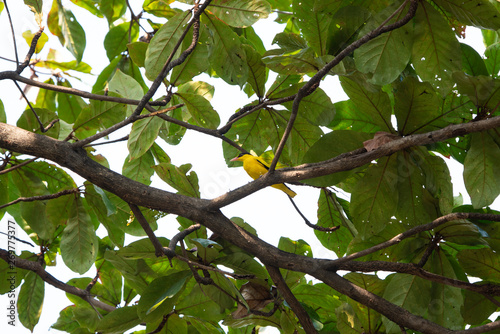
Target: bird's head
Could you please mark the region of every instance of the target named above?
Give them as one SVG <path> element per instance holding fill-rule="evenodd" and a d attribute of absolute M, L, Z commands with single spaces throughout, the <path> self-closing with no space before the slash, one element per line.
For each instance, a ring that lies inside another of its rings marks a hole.
<path fill-rule="evenodd" d="M 244 161 L 245 157 L 245 156 L 249 156 L 249 154 L 247 153 L 240 153 L 238 156 L 230 160 L 231 161 Z"/>

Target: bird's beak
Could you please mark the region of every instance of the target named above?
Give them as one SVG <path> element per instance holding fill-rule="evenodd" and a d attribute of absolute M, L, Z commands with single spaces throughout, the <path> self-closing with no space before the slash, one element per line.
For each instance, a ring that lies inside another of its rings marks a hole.
<path fill-rule="evenodd" d="M 234 158 L 229 161 L 238 161 L 238 156 Z"/>

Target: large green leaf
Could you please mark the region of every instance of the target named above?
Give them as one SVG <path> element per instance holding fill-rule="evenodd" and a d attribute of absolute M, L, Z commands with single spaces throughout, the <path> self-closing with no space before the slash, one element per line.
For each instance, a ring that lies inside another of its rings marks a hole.
<path fill-rule="evenodd" d="M 459 42 L 457 41 L 454 33 L 448 23 L 438 11 L 427 2 L 424 2 L 418 7 L 415 19 L 415 25 L 414 40 L 412 52 L 412 62 L 417 73 L 424 81 L 427 81 L 445 96 L 455 84 L 451 77 L 454 71 L 461 71 L 461 51 Z"/>
<path fill-rule="evenodd" d="M 399 194 L 397 190 L 398 182 L 398 171 L 397 156 L 393 155 L 378 160 L 377 164 L 370 166 L 363 177 L 356 184 L 352 192 L 350 210 L 354 224 L 361 236 L 366 238 L 383 230 L 386 225 L 390 223 L 390 219 L 396 212 L 399 199 Z"/>
<path fill-rule="evenodd" d="M 163 17 L 169 19 L 176 15 L 180 10 L 175 8 L 170 8 L 169 4 L 175 1 L 171 0 L 145 0 L 142 7 L 145 12 L 149 13 L 158 17 Z"/>
<path fill-rule="evenodd" d="M 131 22 L 125 22 L 111 28 L 106 35 L 104 39 L 104 47 L 106 51 L 107 58 L 111 61 L 118 55 L 127 49 L 127 44 L 136 40 L 137 40 L 139 33 L 139 29 L 137 24 L 135 24 L 135 20 Z"/>
<path fill-rule="evenodd" d="M 38 322 L 41 314 L 44 296 L 44 282 L 40 276 L 34 272 L 28 272 L 24 279 L 24 282 L 20 290 L 17 305 L 18 316 L 21 323 L 32 332 L 35 326 Z"/>
<path fill-rule="evenodd" d="M 494 79 L 488 76 L 481 75 L 473 77 L 461 72 L 455 72 L 452 77 L 456 80 L 458 91 L 462 94 L 466 94 L 476 106 L 484 106 L 491 110 L 495 110 L 500 100 L 500 79 Z"/>
<path fill-rule="evenodd" d="M 109 24 L 110 25 L 124 14 L 125 14 L 127 7 L 126 0 L 101 0 L 99 8 L 100 12 L 105 16 Z"/>
<path fill-rule="evenodd" d="M 146 72 L 146 77 L 150 80 L 154 80 L 159 75 L 167 60 L 170 56 L 176 44 L 181 36 L 190 17 L 190 12 L 182 12 L 168 20 L 158 31 L 151 40 L 148 48 L 146 52 L 145 66 Z"/>
<path fill-rule="evenodd" d="M 158 117 L 152 116 L 154 117 L 148 117 L 135 122 L 132 127 L 127 144 L 128 149 L 130 153 L 130 160 L 132 160 L 140 157 L 149 150 L 158 136 L 161 126 L 164 121 Z"/>
<path fill-rule="evenodd" d="M 461 43 L 462 59 L 462 66 L 465 73 L 472 76 L 483 75 L 488 75 L 488 71 L 485 64 L 487 60 L 483 60 L 483 59 L 476 50 L 467 44 Z"/>
<path fill-rule="evenodd" d="M 260 54 L 252 47 L 246 44 L 241 45 L 245 51 L 247 58 L 247 62 L 249 70 L 248 81 L 256 95 L 260 98 L 264 97 L 265 89 L 265 84 L 267 79 L 267 75 L 265 66 L 261 59 Z"/>
<path fill-rule="evenodd" d="M 462 316 L 466 323 L 473 325 L 479 325 L 489 318 L 492 314 L 496 311 L 497 307 L 492 301 L 485 296 L 475 292 L 468 290 L 464 290 L 464 306 L 462 309 Z"/>
<path fill-rule="evenodd" d="M 79 63 L 82 59 L 86 44 L 86 37 L 85 32 L 81 25 L 80 25 L 71 11 L 64 8 L 59 0 L 55 0 L 49 13 L 48 19 L 48 25 L 51 32 L 58 37 L 61 44 L 71 52 Z"/>
<path fill-rule="evenodd" d="M 199 42 L 194 50 L 183 63 L 173 68 L 170 77 L 170 81 L 172 85 L 179 86 L 189 81 L 194 77 L 208 69 L 209 63 L 206 61 L 209 56 L 208 39 L 208 31 L 204 26 L 200 26 L 200 33 Z M 187 49 L 192 42 L 192 39 L 186 38 L 181 45 L 183 50 Z M 193 34 L 188 33 L 188 37 Z"/>
<path fill-rule="evenodd" d="M 160 178 L 171 186 L 175 189 L 181 194 L 188 196 L 195 197 L 200 197 L 198 181 L 198 178 L 195 172 L 191 171 L 188 176 L 188 171 L 193 167 L 189 164 L 182 165 L 179 167 L 173 165 L 169 163 L 161 163 L 153 167 L 156 172 Z"/>
<path fill-rule="evenodd" d="M 17 126 L 28 131 L 33 132 L 55 138 L 59 138 L 59 132 L 60 126 L 59 122 L 55 122 L 48 131 L 42 132 L 39 121 L 43 124 L 44 129 L 48 127 L 49 124 L 57 118 L 56 113 L 52 110 L 45 109 L 39 108 L 34 108 L 34 112 L 35 112 L 37 116 L 35 116 L 32 110 L 29 108 L 22 113 L 17 122 Z"/>
<path fill-rule="evenodd" d="M 80 274 L 86 273 L 94 263 L 97 256 L 98 240 L 94 230 L 94 228 L 89 215 L 83 205 L 81 199 L 74 202 L 72 215 L 69 220 L 67 225 L 65 228 L 61 237 L 61 254 L 64 262 L 70 269 Z"/>
<path fill-rule="evenodd" d="M 414 314 L 423 316 L 427 311 L 432 297 L 430 292 L 431 290 L 431 282 L 415 276 L 397 273 L 392 276 L 384 291 L 383 296 L 386 300 L 404 308 Z M 386 327 L 386 333 L 401 333 L 400 326 L 383 317 L 383 321 Z"/>
<path fill-rule="evenodd" d="M 220 123 L 220 119 L 218 114 L 213 108 L 211 104 L 207 99 L 200 95 L 181 92 L 178 92 L 177 95 L 183 102 L 185 106 L 191 117 L 192 122 L 197 125 L 205 128 L 216 129 Z"/>
<path fill-rule="evenodd" d="M 313 257 L 312 249 L 308 243 L 302 239 L 298 240 L 293 240 L 289 238 L 285 237 L 281 237 L 278 244 L 278 248 L 283 251 L 290 253 L 309 257 Z M 282 274 L 287 284 L 291 287 L 295 286 L 299 281 L 306 274 L 290 270 L 281 269 Z"/>
<path fill-rule="evenodd" d="M 302 34 L 314 51 L 318 57 L 327 54 L 327 43 L 328 31 L 332 16 L 315 10 L 315 1 L 309 1 L 293 0 L 293 8 L 294 14 L 297 19 L 296 23 L 300 29 Z"/>
<path fill-rule="evenodd" d="M 208 26 L 212 34 L 213 42 L 210 49 L 210 54 L 209 58 L 210 64 L 217 75 L 227 83 L 233 85 L 238 85 L 241 87 L 246 83 L 248 76 L 248 68 L 245 51 L 237 34 L 227 25 L 219 19 L 211 14 L 206 13 L 202 18 L 204 23 Z"/>
<path fill-rule="evenodd" d="M 138 306 L 138 314 L 141 319 L 148 322 L 155 321 L 161 319 L 163 315 L 169 313 L 173 308 L 178 296 L 178 293 L 182 291 L 187 280 L 192 277 L 192 272 L 189 270 L 173 273 L 167 276 L 160 277 L 151 282 L 151 283 L 141 296 Z"/>
<path fill-rule="evenodd" d="M 130 329 L 140 324 L 141 320 L 138 315 L 138 308 L 137 304 L 132 306 L 129 306 L 118 308 L 105 316 L 101 319 L 96 329 L 99 332 L 110 334 L 121 334 Z"/>
<path fill-rule="evenodd" d="M 326 190 L 322 190 L 318 203 L 318 208 L 317 212 L 318 220 L 317 225 L 323 227 L 332 227 L 337 226 L 340 228 L 330 233 L 326 233 L 322 231 L 315 231 L 315 234 L 318 239 L 325 248 L 332 250 L 340 257 L 344 255 L 350 242 L 357 233 L 357 232 L 352 223 L 347 216 L 339 200 L 336 195 Z"/>
<path fill-rule="evenodd" d="M 460 251 L 457 256 L 459 262 L 467 274 L 486 280 L 492 281 L 498 283 L 500 282 L 500 255 L 488 248 L 483 248 L 479 249 L 465 249 Z"/>
<path fill-rule="evenodd" d="M 497 170 L 498 164 L 500 160 L 500 149 L 489 133 L 485 132 L 475 133 L 471 135 L 471 145 L 464 162 L 464 181 L 467 191 L 471 198 L 472 204 L 475 208 L 479 208 L 490 205 L 497 197 L 500 193 L 500 175 Z"/>
<path fill-rule="evenodd" d="M 238 27 L 245 27 L 250 26 L 260 19 L 266 19 L 271 12 L 271 6 L 267 1 L 263 0 L 215 0 L 210 3 L 208 8 L 214 15 L 231 26 Z"/>
<path fill-rule="evenodd" d="M 354 51 L 354 57 L 357 68 L 364 73 L 374 73 L 369 82 L 379 85 L 384 85 L 394 81 L 406 67 L 411 58 L 412 34 L 412 25 L 408 24 L 402 27 L 383 34 L 363 45 Z M 376 14 L 363 29 L 360 33 L 362 36 L 381 25 L 400 5 L 398 1 L 392 5 L 387 7 L 381 12 Z M 390 22 L 401 19 L 405 12 L 399 12 Z"/>
<path fill-rule="evenodd" d="M 435 3 L 443 9 L 451 13 L 463 24 L 475 26 L 482 29 L 487 29 L 496 30 L 500 29 L 500 14 L 498 8 L 491 1 L 485 0 L 467 0 L 463 1 L 443 0 L 436 0 Z"/>
<path fill-rule="evenodd" d="M 132 159 L 130 155 L 125 159 L 122 170 L 122 175 L 131 179 L 142 183 L 147 185 L 151 185 L 151 178 L 154 173 L 152 166 L 156 164 L 150 149 L 140 156 Z"/>
<path fill-rule="evenodd" d="M 57 95 L 57 101 L 58 105 L 57 109 L 57 113 L 60 119 L 70 124 L 74 123 L 83 108 L 87 106 L 84 100 L 80 97 L 72 94 L 68 94 L 59 92 Z M 63 82 L 58 82 L 58 86 L 61 86 L 70 88 L 72 87 L 69 81 L 61 81 Z"/>
<path fill-rule="evenodd" d="M 461 308 L 463 307 L 464 299 L 460 289 L 452 286 L 433 282 L 430 293 L 431 293 L 432 298 L 428 307 L 428 319 L 444 327 L 454 330 L 458 330 L 462 328 L 463 324 L 463 319 L 461 313 Z M 435 274 L 436 274 L 453 279 L 457 279 L 457 278 L 452 265 L 444 252 L 438 249 L 438 251 L 433 252 L 427 263 L 425 268 Z"/>
<path fill-rule="evenodd" d="M 321 126 L 326 126 L 330 124 L 333 120 L 335 115 L 335 108 L 329 96 L 321 88 L 317 88 L 313 93 L 303 98 L 300 103 L 299 108 L 299 114 L 304 118 L 314 125 Z M 292 109 L 293 102 L 287 102 L 283 104 L 290 110 Z M 302 83 L 297 86 L 302 86 Z"/>
<path fill-rule="evenodd" d="M 370 132 L 382 131 L 393 132 L 390 118 L 392 111 L 389 97 L 384 91 L 374 92 L 370 91 L 364 86 L 356 81 L 343 77 L 341 77 L 341 84 L 346 94 L 350 97 L 352 102 L 357 108 L 356 112 L 348 109 L 344 110 L 348 112 L 347 118 L 348 120 L 351 113 L 353 120 L 352 130 L 356 130 L 355 125 L 357 119 L 361 120 L 361 127 L 367 130 L 366 123 L 371 123 Z M 341 114 L 340 116 L 345 116 Z"/>
<path fill-rule="evenodd" d="M 97 6 L 100 1 L 101 0 L 71 0 L 71 2 L 72 2 L 78 6 L 87 10 L 94 15 L 101 18 L 103 17 Z"/>
<path fill-rule="evenodd" d="M 42 23 L 43 10 L 42 12 L 43 3 L 43 0 L 24 0 L 24 2 L 30 9 L 34 14 L 35 15 L 35 19 L 37 22 L 40 27 Z"/>
<path fill-rule="evenodd" d="M 485 50 L 485 54 L 486 60 L 485 58 L 484 62 L 489 73 L 494 77 L 498 77 L 500 70 L 500 43 L 495 43 L 495 44 L 488 46 L 489 47 Z"/>

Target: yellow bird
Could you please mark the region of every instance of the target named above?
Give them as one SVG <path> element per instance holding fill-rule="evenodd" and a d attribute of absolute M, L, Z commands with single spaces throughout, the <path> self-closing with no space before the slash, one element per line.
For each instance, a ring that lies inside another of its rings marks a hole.
<path fill-rule="evenodd" d="M 270 166 L 264 161 L 258 157 L 251 155 L 247 153 L 241 153 L 236 157 L 230 160 L 233 161 L 243 161 L 243 167 L 247 174 L 255 180 L 264 174 L 268 172 Z M 280 183 L 282 184 L 275 184 L 271 186 L 275 188 L 283 191 L 289 196 L 293 198 L 297 194 L 285 185 L 286 184 Z"/>

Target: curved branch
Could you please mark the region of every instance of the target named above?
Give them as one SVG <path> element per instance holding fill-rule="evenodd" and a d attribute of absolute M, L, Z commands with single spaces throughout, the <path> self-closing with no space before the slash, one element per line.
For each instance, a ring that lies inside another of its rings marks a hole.
<path fill-rule="evenodd" d="M 276 150 L 275 155 L 269 169 L 269 174 L 274 171 L 287 139 L 293 127 L 294 122 L 298 113 L 299 104 L 303 98 L 312 93 L 323 77 L 327 75 L 330 70 L 341 62 L 345 57 L 364 44 L 382 34 L 399 28 L 406 24 L 415 16 L 418 5 L 418 0 L 406 0 L 393 14 L 376 29 L 368 33 L 345 48 L 330 62 L 317 72 L 304 86 L 300 88 L 295 97 L 293 103 L 291 115 L 284 133 Z M 410 1 L 409 9 L 406 15 L 401 20 L 389 25 L 385 25 L 392 16 L 401 11 L 408 2 Z"/>
<path fill-rule="evenodd" d="M 100 301 L 91 297 L 90 293 L 88 291 L 69 285 L 58 280 L 45 270 L 40 263 L 23 259 L 14 255 L 3 249 L 0 249 L 0 258 L 6 262 L 13 265 L 18 268 L 29 270 L 35 272 L 42 280 L 56 288 L 81 298 L 93 306 L 109 312 L 115 310 L 115 307 Z"/>
<path fill-rule="evenodd" d="M 8 203 L 1 205 L 0 204 L 0 209 L 2 209 L 11 205 L 13 205 L 20 202 L 27 202 L 38 201 L 54 199 L 62 196 L 74 193 L 76 193 L 80 192 L 79 188 L 75 188 L 71 189 L 68 189 L 52 194 L 38 196 L 28 197 L 20 197 Z"/>

